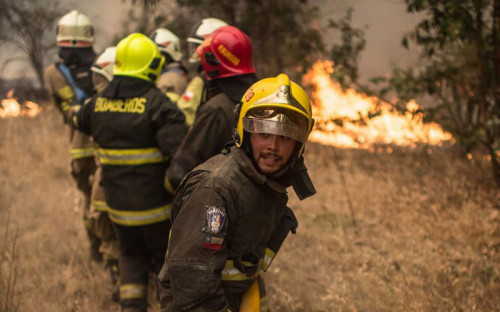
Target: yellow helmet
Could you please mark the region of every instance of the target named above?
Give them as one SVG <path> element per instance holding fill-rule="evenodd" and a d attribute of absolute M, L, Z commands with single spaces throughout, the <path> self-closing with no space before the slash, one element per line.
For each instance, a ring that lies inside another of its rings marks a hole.
<path fill-rule="evenodd" d="M 134 77 L 153 82 L 157 80 L 163 67 L 164 59 L 157 46 L 153 41 L 143 34 L 137 33 L 133 33 L 120 41 L 117 46 L 115 64 L 113 71 L 113 75 L 118 76 L 127 76 Z"/>
<path fill-rule="evenodd" d="M 290 81 L 288 76 L 284 74 L 280 74 L 275 77 L 262 79 L 251 86 L 245 93 L 237 110 L 238 117 L 235 142 L 239 148 L 244 144 L 244 132 L 255 133 L 266 133 L 289 137 L 301 143 L 297 157 L 301 156 L 306 142 L 314 123 L 312 116 L 311 106 L 310 101 L 306 93 L 299 85 L 294 82 Z"/>

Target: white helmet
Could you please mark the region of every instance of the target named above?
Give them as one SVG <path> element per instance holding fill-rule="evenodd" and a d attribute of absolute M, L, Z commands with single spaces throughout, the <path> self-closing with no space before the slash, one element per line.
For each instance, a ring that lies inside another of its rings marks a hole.
<path fill-rule="evenodd" d="M 200 62 L 200 57 L 196 51 L 196 47 L 202 44 L 205 38 L 211 34 L 220 27 L 227 26 L 228 24 L 222 20 L 215 18 L 206 18 L 202 20 L 192 28 L 191 33 L 187 40 L 188 43 L 191 43 L 190 48 L 190 56 L 189 63 L 196 63 Z"/>
<path fill-rule="evenodd" d="M 115 62 L 116 51 L 117 47 L 108 47 L 97 57 L 95 62 L 91 68 L 92 72 L 99 74 L 105 77 L 109 81 L 111 81 L 113 77 L 113 69 Z"/>
<path fill-rule="evenodd" d="M 56 33 L 57 45 L 60 47 L 74 47 L 76 48 L 91 47 L 94 39 L 94 30 L 91 20 L 86 16 L 75 9 L 61 18 L 58 23 Z"/>
<path fill-rule="evenodd" d="M 157 45 L 161 53 L 165 53 L 171 57 L 173 61 L 177 62 L 181 61 L 182 57 L 182 53 L 180 47 L 180 41 L 178 37 L 173 33 L 169 30 L 164 28 L 158 28 L 150 37 Z"/>
<path fill-rule="evenodd" d="M 220 27 L 228 25 L 227 23 L 219 19 L 215 18 L 205 18 L 193 27 L 190 35 L 186 41 L 193 43 L 202 44 L 206 36 L 210 35 L 214 31 Z"/>

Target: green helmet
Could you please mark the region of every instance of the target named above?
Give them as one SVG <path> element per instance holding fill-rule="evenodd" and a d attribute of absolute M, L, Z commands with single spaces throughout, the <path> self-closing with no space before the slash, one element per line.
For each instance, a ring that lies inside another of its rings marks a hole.
<path fill-rule="evenodd" d="M 127 76 L 134 77 L 152 82 L 156 82 L 159 76 L 163 66 L 164 58 L 159 51 L 157 46 L 153 41 L 143 34 L 137 33 L 133 33 L 120 41 L 117 46 L 115 65 L 113 71 L 113 76 Z"/>

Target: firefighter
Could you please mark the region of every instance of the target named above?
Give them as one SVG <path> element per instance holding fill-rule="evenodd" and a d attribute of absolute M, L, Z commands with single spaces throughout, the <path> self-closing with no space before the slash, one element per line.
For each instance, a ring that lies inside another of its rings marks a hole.
<path fill-rule="evenodd" d="M 96 157 L 96 161 L 97 167 L 92 188 L 92 192 L 90 212 L 90 219 L 94 225 L 95 232 L 101 242 L 100 251 L 105 261 L 105 267 L 109 272 L 113 289 L 111 299 L 116 302 L 119 302 L 119 265 L 118 258 L 119 252 L 118 239 L 113 228 L 111 221 L 108 215 L 108 207 L 105 200 L 103 187 L 100 185 L 101 175 L 101 169 L 98 157 Z M 91 68 L 93 85 L 96 92 L 101 92 L 113 78 L 113 68 L 115 63 L 116 47 L 108 47 L 98 56 L 94 64 Z"/>
<path fill-rule="evenodd" d="M 225 144 L 232 140 L 233 130 L 235 128 L 234 109 L 239 102 L 244 92 L 257 80 L 252 59 L 252 45 L 249 37 L 237 28 L 232 26 L 222 26 L 206 39 L 202 45 L 198 47 L 204 74 L 207 81 L 210 99 L 200 107 L 195 121 L 172 160 L 167 172 L 165 183 L 166 188 L 173 194 L 184 175 L 209 158 L 221 152 Z"/>
<path fill-rule="evenodd" d="M 121 40 L 117 46 L 113 78 L 106 88 L 95 96 L 74 115 L 73 122 L 77 128 L 93 137 L 98 146 L 98 154 L 102 170 L 101 183 L 103 187 L 109 216 L 119 239 L 120 297 L 121 312 L 147 311 L 147 294 L 149 270 L 158 273 L 164 260 L 170 226 L 170 210 L 171 196 L 163 186 L 165 171 L 171 158 L 187 130 L 183 113 L 154 85 L 162 69 L 164 60 L 155 43 L 143 34 L 134 33 Z"/>
<path fill-rule="evenodd" d="M 208 91 L 206 87 L 206 82 L 202 70 L 201 60 L 196 50 L 203 42 L 206 37 L 207 37 L 220 27 L 227 26 L 227 23 L 217 18 L 205 18 L 194 26 L 187 40 L 190 54 L 189 63 L 195 73 L 195 75 L 190 81 L 185 90 L 177 102 L 178 107 L 183 111 L 186 117 L 186 123 L 189 127 L 193 125 L 197 111 L 200 105 L 208 100 Z"/>
<path fill-rule="evenodd" d="M 164 56 L 165 60 L 164 68 L 156 84 L 158 88 L 168 96 L 171 101 L 177 102 L 178 98 L 184 91 L 188 83 L 188 75 L 187 71 L 181 63 L 182 55 L 179 38 L 169 30 L 164 28 L 158 28 L 151 36 L 151 38 L 157 45 L 162 55 Z"/>
<path fill-rule="evenodd" d="M 70 127 L 71 113 L 71 106 L 80 104 L 94 92 L 91 77 L 91 67 L 95 59 L 96 55 L 93 49 L 94 31 L 93 26 L 89 18 L 80 12 L 73 10 L 61 18 L 58 23 L 56 33 L 57 45 L 59 49 L 58 55 L 60 59 L 57 63 L 51 65 L 45 70 L 44 77 L 53 102 L 62 114 L 64 123 L 68 125 L 70 134 L 71 154 L 71 173 L 76 182 L 77 188 L 83 199 L 77 199 L 82 205 L 84 225 L 90 242 L 90 250 L 92 259 L 99 261 L 103 258 L 99 251 L 100 242 L 93 230 L 88 216 L 90 207 L 92 176 L 95 170 L 93 142 L 90 137 Z"/>
<path fill-rule="evenodd" d="M 260 80 L 246 91 L 236 111 L 237 121 L 235 145 L 197 167 L 184 178 L 174 198 L 172 206 L 172 228 L 165 263 L 159 276 L 162 312 L 187 311 L 259 311 L 259 278 L 261 271 L 266 271 L 289 232 L 294 232 L 298 224 L 293 212 L 287 205 L 287 186 L 293 185 L 300 199 L 313 195 L 315 191 L 303 162 L 304 147 L 313 125 L 310 101 L 303 89 L 283 74 L 276 77 Z"/>

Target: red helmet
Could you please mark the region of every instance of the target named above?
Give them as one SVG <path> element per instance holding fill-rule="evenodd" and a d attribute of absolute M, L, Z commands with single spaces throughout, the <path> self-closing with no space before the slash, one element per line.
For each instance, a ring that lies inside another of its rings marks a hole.
<path fill-rule="evenodd" d="M 203 44 L 198 47 L 197 52 L 201 56 L 203 70 L 208 80 L 217 79 L 244 74 L 255 73 L 255 69 L 253 65 L 252 56 L 252 44 L 247 35 L 234 26 L 224 26 L 216 30 L 204 40 Z"/>

